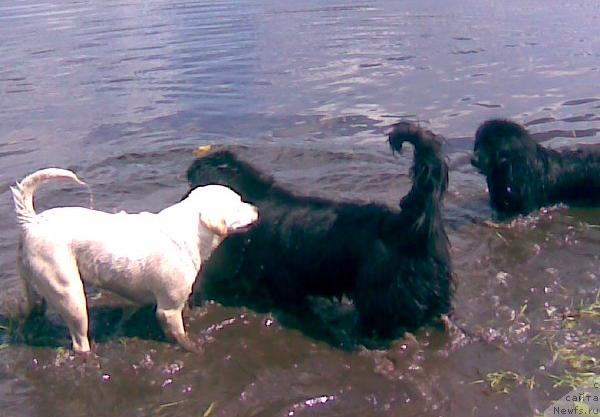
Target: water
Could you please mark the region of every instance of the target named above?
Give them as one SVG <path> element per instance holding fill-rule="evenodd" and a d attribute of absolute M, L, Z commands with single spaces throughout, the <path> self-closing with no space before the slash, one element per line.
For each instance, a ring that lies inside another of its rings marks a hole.
<path fill-rule="evenodd" d="M 66 329 L 53 313 L 27 341 L 3 330 L 0 354 L 0 415 L 11 416 L 299 416 L 466 416 L 533 416 L 569 389 L 555 384 L 568 372 L 597 371 L 597 326 L 591 314 L 580 314 L 583 306 L 593 302 L 598 288 L 599 209 L 554 208 L 498 229 L 483 223 L 491 217 L 483 178 L 468 165 L 473 133 L 480 122 L 491 117 L 509 117 L 526 124 L 549 147 L 598 142 L 600 43 L 597 33 L 600 12 L 593 2 L 569 0 L 553 8 L 541 0 L 513 2 L 478 1 L 324 2 L 131 1 L 118 0 L 102 2 L 5 2 L 0 5 L 0 165 L 0 279 L 3 289 L 0 299 L 4 316 L 13 312 L 21 293 L 14 266 L 17 232 L 8 186 L 34 170 L 52 165 L 74 169 L 93 189 L 95 207 L 107 211 L 158 210 L 178 200 L 187 190 L 185 174 L 198 144 L 245 144 L 249 159 L 285 184 L 307 194 L 396 204 L 408 186 L 409 154 L 394 158 L 384 143 L 385 128 L 400 118 L 412 119 L 444 135 L 452 171 L 446 213 L 458 286 L 454 304 L 457 321 L 473 338 L 430 327 L 400 339 L 389 350 L 345 352 L 276 322 L 270 315 L 211 303 L 190 312 L 190 334 L 208 341 L 204 356 L 186 353 L 163 340 L 149 310 L 123 321 L 118 300 L 91 292 L 90 311 L 96 358 L 73 358 L 62 347 L 70 346 Z M 38 208 L 75 204 L 89 206 L 89 193 L 82 187 L 49 187 L 38 194 Z M 510 371 L 501 383 L 492 385 L 493 372 Z"/>

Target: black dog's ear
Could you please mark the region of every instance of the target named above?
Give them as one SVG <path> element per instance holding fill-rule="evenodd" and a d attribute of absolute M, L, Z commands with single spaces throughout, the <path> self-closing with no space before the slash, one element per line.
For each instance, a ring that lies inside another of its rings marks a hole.
<path fill-rule="evenodd" d="M 506 155 L 502 154 L 500 154 L 497 159 L 497 168 L 503 171 L 508 173 L 512 172 L 512 168 L 511 164 L 510 159 L 511 158 Z"/>
<path fill-rule="evenodd" d="M 487 180 L 491 200 L 495 208 L 500 211 L 514 213 L 525 213 L 530 210 L 531 200 L 533 191 L 530 186 L 532 178 L 532 173 L 528 170 L 527 165 L 522 163 L 522 161 L 513 161 L 514 155 L 500 155 Z"/>
<path fill-rule="evenodd" d="M 492 204 L 496 210 L 502 211 L 511 210 L 511 206 L 515 203 L 512 198 L 511 195 L 512 190 L 509 184 L 510 184 L 511 167 L 507 160 L 505 159 L 497 161 L 487 178 L 488 188 Z"/>

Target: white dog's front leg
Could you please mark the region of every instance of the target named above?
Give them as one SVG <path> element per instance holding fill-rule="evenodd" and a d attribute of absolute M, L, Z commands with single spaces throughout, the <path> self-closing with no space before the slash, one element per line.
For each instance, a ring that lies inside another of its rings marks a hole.
<path fill-rule="evenodd" d="M 201 352 L 201 348 L 192 342 L 188 337 L 185 332 L 182 315 L 183 307 L 180 309 L 163 309 L 159 306 L 157 306 L 156 315 L 159 322 L 166 336 L 176 341 L 185 349 L 191 352 Z"/>

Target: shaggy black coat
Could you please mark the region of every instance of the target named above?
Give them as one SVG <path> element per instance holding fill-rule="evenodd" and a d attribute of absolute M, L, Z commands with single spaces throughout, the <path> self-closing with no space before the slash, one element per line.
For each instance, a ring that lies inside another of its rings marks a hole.
<path fill-rule="evenodd" d="M 514 122 L 506 120 L 488 120 L 479 127 L 476 133 L 472 163 L 486 178 L 492 207 L 504 215 L 526 214 L 543 206 L 559 203 L 596 204 L 600 199 L 600 151 L 588 149 L 558 151 L 544 148 L 533 139 L 525 128 Z"/>
<path fill-rule="evenodd" d="M 274 183 L 272 179 L 238 158 L 229 150 L 217 147 L 195 161 L 187 173 L 192 187 L 213 183 L 227 185 L 242 195 L 245 200 L 259 207 L 259 223 L 245 233 L 228 237 L 214 254 L 205 269 L 204 278 L 211 280 L 210 275 L 219 274 L 221 279 L 239 286 L 251 286 L 277 307 L 283 309 L 301 307 L 309 295 L 340 299 L 344 295 L 351 299 L 358 313 L 360 333 L 369 337 L 392 338 L 408 328 L 415 328 L 449 311 L 453 287 L 448 240 L 442 219 L 442 204 L 448 181 L 448 169 L 441 152 L 441 144 L 434 134 L 407 123 L 398 123 L 389 136 L 389 144 L 394 151 L 400 151 L 404 141 L 414 145 L 414 162 L 411 172 L 413 181 L 412 190 L 400 201 L 400 211 L 381 205 L 334 201 L 297 195 Z"/>

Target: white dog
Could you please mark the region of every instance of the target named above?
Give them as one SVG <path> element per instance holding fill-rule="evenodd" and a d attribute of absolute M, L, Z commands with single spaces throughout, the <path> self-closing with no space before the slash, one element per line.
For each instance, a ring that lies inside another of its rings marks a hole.
<path fill-rule="evenodd" d="M 241 201 L 240 196 L 226 186 L 212 185 L 197 188 L 184 200 L 155 214 L 146 212 L 135 214 L 120 213 L 112 214 L 80 207 L 55 208 L 36 214 L 33 205 L 33 193 L 44 181 L 69 180 L 83 184 L 72 171 L 55 168 L 48 168 L 33 173 L 11 188 L 18 222 L 21 228 L 17 262 L 19 274 L 24 281 L 27 295 L 26 315 L 30 314 L 35 307 L 44 307 L 44 300 L 57 310 L 68 326 L 75 352 L 87 352 L 91 349 L 88 337 L 88 317 L 83 280 L 99 288 L 109 290 L 139 304 L 157 304 L 156 315 L 165 334 L 190 351 L 196 349 L 185 333 L 182 312 L 200 268 L 214 250 L 229 233 L 245 229 L 258 220 L 257 208 Z"/>

